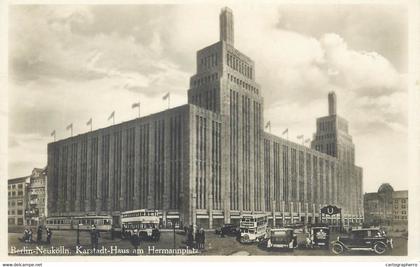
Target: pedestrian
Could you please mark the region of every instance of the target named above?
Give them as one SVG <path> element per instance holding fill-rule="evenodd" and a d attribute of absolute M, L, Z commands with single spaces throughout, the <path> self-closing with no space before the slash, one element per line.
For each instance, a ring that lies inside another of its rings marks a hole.
<path fill-rule="evenodd" d="M 198 226 L 195 232 L 195 240 L 196 248 L 200 248 L 201 237 L 200 232 L 198 228 Z"/>
<path fill-rule="evenodd" d="M 224 238 L 225 236 L 225 228 L 223 227 L 221 228 L 220 237 Z"/>
<path fill-rule="evenodd" d="M 51 244 L 52 230 L 51 232 L 50 228 L 46 228 L 47 240 L 46 239 L 47 244 Z"/>
<path fill-rule="evenodd" d="M 42 242 L 42 229 L 41 225 L 38 226 L 37 235 L 37 242 L 38 244 Z"/>
<path fill-rule="evenodd" d="M 110 231 L 111 236 L 111 240 L 114 240 L 114 232 L 115 228 L 114 230 L 114 225 L 112 225 Z"/>
<path fill-rule="evenodd" d="M 25 228 L 23 234 L 22 241 L 26 243 L 28 240 L 28 230 L 29 229 Z"/>
<path fill-rule="evenodd" d="M 28 242 L 31 243 L 32 243 L 32 230 L 33 229 L 29 228 L 28 233 Z"/>
<path fill-rule="evenodd" d="M 205 249 L 205 233 L 203 228 L 201 228 L 200 233 L 200 241 L 201 249 Z"/>
<path fill-rule="evenodd" d="M 192 228 L 189 228 L 187 231 L 187 247 L 192 247 L 193 243 L 193 234 L 192 230 L 193 232 Z"/>
<path fill-rule="evenodd" d="M 91 231 L 90 235 L 91 233 L 91 240 L 92 250 L 93 248 L 98 249 L 99 238 L 100 236 L 99 231 L 97 230 L 95 225 L 92 225 Z"/>
<path fill-rule="evenodd" d="M 135 249 L 136 250 L 137 250 L 140 243 L 139 233 L 137 229 L 134 229 L 133 234 L 132 234 L 130 239 L 131 243 Z"/>

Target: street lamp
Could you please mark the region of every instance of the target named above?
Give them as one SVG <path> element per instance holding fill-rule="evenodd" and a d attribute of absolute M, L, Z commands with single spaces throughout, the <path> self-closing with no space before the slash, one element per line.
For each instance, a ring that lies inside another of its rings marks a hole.
<path fill-rule="evenodd" d="M 80 246 L 80 237 L 79 239 L 80 235 L 80 224 L 78 221 L 77 228 L 77 239 L 76 243 L 77 241 L 77 246 Z"/>

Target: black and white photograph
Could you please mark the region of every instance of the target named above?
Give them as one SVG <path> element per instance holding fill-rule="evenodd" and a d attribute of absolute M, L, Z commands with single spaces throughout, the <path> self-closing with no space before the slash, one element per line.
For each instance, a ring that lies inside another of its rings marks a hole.
<path fill-rule="evenodd" d="M 8 122 L 4 162 L 8 172 L 2 172 L 7 201 L 2 216 L 7 218 L 6 256 L 12 261 L 23 256 L 97 257 L 111 259 L 117 256 L 145 257 L 162 256 L 251 256 L 280 260 L 286 256 L 308 256 L 315 261 L 321 256 L 340 261 L 357 257 L 377 260 L 410 256 L 410 240 L 418 237 L 409 227 L 418 204 L 411 198 L 419 192 L 418 181 L 410 181 L 418 163 L 410 151 L 420 146 L 411 143 L 410 135 L 416 137 L 417 129 L 411 125 L 412 100 L 419 93 L 411 90 L 410 49 L 412 8 L 408 1 L 385 3 L 366 1 L 336 3 L 319 1 L 296 3 L 247 1 L 143 3 L 7 3 L 7 71 L 6 82 L 7 109 L 1 112 Z"/>

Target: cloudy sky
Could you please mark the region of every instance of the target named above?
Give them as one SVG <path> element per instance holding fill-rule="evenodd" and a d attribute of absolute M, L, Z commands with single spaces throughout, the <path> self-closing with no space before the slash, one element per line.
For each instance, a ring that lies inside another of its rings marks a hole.
<path fill-rule="evenodd" d="M 158 112 L 166 107 L 161 97 L 167 92 L 171 92 L 171 106 L 186 104 L 189 77 L 195 72 L 195 51 L 218 41 L 218 18 L 221 6 L 212 5 L 60 6 L 21 6 L 10 6 L 9 24 L 9 178 L 28 175 L 34 167 L 46 166 L 47 143 L 52 141 L 51 133 L 55 128 L 58 139 L 70 136 L 64 127 L 73 121 L 75 135 L 87 131 L 86 123 L 92 116 L 94 129 L 109 125 L 107 118 L 112 111 L 116 110 L 116 123 L 134 118 L 138 112 L 131 109 L 131 104 L 140 100 L 142 115 Z M 310 138 L 315 130 L 315 118 L 327 115 L 327 92 L 335 90 L 338 97 L 338 113 L 348 120 L 356 149 L 356 163 L 364 168 L 364 191 L 376 191 L 382 182 L 389 182 L 397 189 L 407 189 L 407 92 L 405 84 L 407 67 L 407 9 L 402 5 L 261 5 L 250 4 L 238 6 L 231 5 L 235 19 L 235 46 L 256 62 L 256 78 L 262 87 L 262 93 L 265 98 L 265 121 L 271 120 L 272 133 L 280 135 L 285 128 L 289 128 L 289 136 L 293 141 L 300 133 Z"/>

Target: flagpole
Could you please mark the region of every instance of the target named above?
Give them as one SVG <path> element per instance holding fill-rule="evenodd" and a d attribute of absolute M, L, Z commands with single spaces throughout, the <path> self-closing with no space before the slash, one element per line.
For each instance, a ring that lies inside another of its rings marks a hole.
<path fill-rule="evenodd" d="M 140 103 L 139 101 L 138 112 L 138 116 L 140 119 Z"/>
<path fill-rule="evenodd" d="M 91 119 L 90 128 L 91 133 L 92 131 L 92 127 L 93 121 Z"/>
<path fill-rule="evenodd" d="M 170 109 L 170 93 L 168 96 L 168 109 Z"/>

